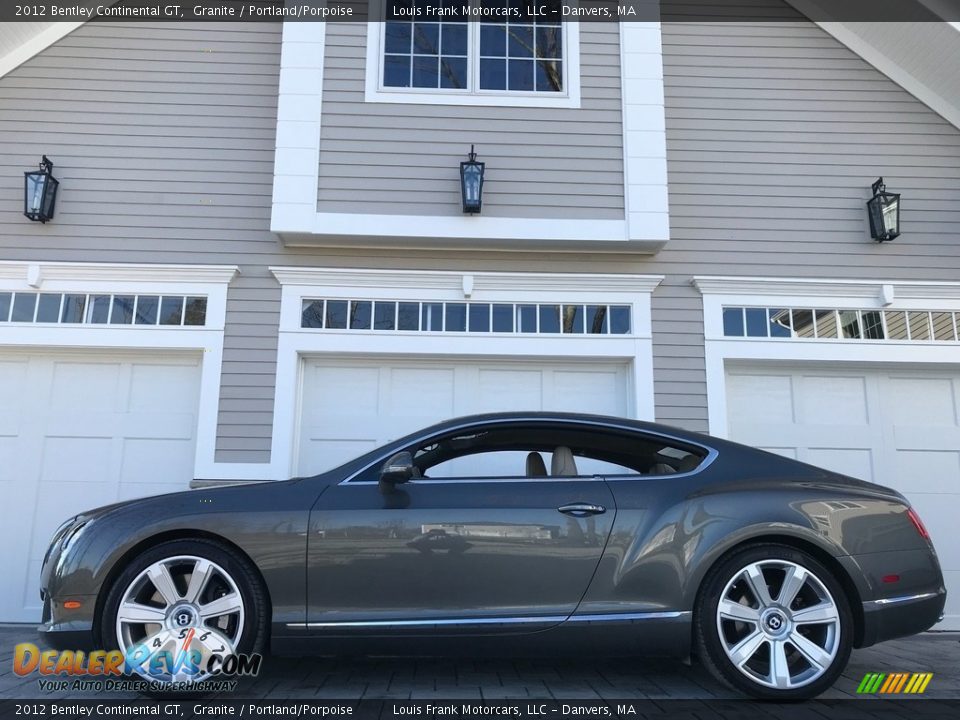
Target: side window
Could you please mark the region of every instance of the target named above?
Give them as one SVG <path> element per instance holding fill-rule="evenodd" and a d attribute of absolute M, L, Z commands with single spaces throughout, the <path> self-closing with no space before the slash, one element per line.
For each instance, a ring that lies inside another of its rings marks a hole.
<path fill-rule="evenodd" d="M 526 464 L 528 452 L 512 450 L 484 452 L 455 457 L 432 466 L 427 470 L 426 477 L 438 479 L 442 478 L 503 477 L 521 478 L 526 476 Z"/>
<path fill-rule="evenodd" d="M 427 473 L 427 478 L 484 477 L 550 477 L 553 465 L 553 452 L 545 450 L 530 450 L 526 451 L 505 451 L 480 453 L 453 458 L 431 467 Z M 621 475 L 637 473 L 625 466 L 584 455 L 575 456 L 576 473 L 562 472 L 564 476 Z M 543 476 L 534 469 L 538 461 L 530 455 L 538 455 L 543 463 Z"/>
<path fill-rule="evenodd" d="M 482 427 L 434 437 L 407 448 L 420 474 L 416 482 L 427 482 L 431 480 L 510 479 L 524 478 L 534 480 L 555 477 L 587 477 L 660 476 L 686 473 L 695 469 L 708 454 L 704 448 L 642 432 L 581 425 L 542 422 L 526 424 L 517 423 Z M 354 480 L 362 482 L 376 480 L 380 467 L 372 467 Z"/>

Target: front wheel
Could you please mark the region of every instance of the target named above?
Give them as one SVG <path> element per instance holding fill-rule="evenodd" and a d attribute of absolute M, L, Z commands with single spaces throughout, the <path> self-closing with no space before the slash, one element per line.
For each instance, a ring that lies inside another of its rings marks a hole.
<path fill-rule="evenodd" d="M 765 544 L 746 547 L 721 560 L 705 578 L 697 603 L 695 627 L 701 658 L 714 675 L 742 692 L 761 699 L 798 700 L 816 696 L 831 686 L 846 667 L 852 647 L 853 621 L 848 601 L 840 584 L 824 566 L 809 554 L 786 546 Z"/>
<path fill-rule="evenodd" d="M 266 604 L 259 579 L 248 563 L 227 547 L 210 539 L 166 541 L 138 556 L 124 568 L 111 587 L 105 603 L 100 630 L 103 647 L 124 650 L 128 668 L 144 679 L 166 686 L 182 683 L 190 684 L 211 678 L 228 655 L 259 652 L 264 644 L 266 621 Z"/>

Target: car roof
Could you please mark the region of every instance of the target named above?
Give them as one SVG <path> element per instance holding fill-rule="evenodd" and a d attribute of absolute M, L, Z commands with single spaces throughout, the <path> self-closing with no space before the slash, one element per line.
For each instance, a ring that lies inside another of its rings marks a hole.
<path fill-rule="evenodd" d="M 466 415 L 448 419 L 419 430 L 417 434 L 425 434 L 443 431 L 444 429 L 476 424 L 505 421 L 550 421 L 610 425 L 669 436 L 697 444 L 716 445 L 718 439 L 702 434 L 663 424 L 622 417 L 597 414 L 548 411 L 511 411 L 506 412 Z"/>

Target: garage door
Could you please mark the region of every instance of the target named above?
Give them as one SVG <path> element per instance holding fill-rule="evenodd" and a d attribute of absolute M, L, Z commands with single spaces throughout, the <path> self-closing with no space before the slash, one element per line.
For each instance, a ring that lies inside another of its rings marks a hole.
<path fill-rule="evenodd" d="M 298 456 L 298 473 L 311 474 L 332 468 L 379 445 L 430 424 L 458 416 L 476 413 L 521 410 L 573 411 L 625 416 L 632 413 L 627 364 L 589 362 L 577 363 L 558 363 L 547 360 L 498 362 L 437 360 L 425 359 L 417 361 L 324 360 L 308 358 L 304 360 Z"/>
<path fill-rule="evenodd" d="M 83 510 L 129 498 L 186 489 L 193 474 L 200 371 L 200 359 L 193 356 L 167 357 L 163 354 L 69 354 L 0 352 L 0 505 L 0 535 L 5 549 L 0 564 L 6 590 L 0 596 L 0 621 L 38 621 L 41 612 L 37 583 L 45 547 L 53 531 L 64 519 Z"/>
<path fill-rule="evenodd" d="M 944 571 L 948 592 L 946 617 L 937 629 L 960 629 L 960 549 L 954 530 L 960 510 L 960 372 L 925 369 L 837 369 L 817 366 L 789 368 L 766 366 L 732 366 L 727 369 L 728 428 L 731 439 L 894 488 L 904 493 L 917 508 L 933 539 Z"/>

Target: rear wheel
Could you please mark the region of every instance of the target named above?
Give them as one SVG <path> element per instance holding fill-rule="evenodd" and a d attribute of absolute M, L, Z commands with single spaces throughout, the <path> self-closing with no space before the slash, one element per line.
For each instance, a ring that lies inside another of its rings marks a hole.
<path fill-rule="evenodd" d="M 259 652 L 264 645 L 266 622 L 266 605 L 259 579 L 248 563 L 227 547 L 217 542 L 197 539 L 164 542 L 136 557 L 121 573 L 111 588 L 105 604 L 101 628 L 102 647 L 122 649 L 127 655 L 127 662 L 141 678 L 163 684 L 200 681 L 211 677 L 209 661 L 212 656 Z"/>
<path fill-rule="evenodd" d="M 696 610 L 696 633 L 702 659 L 713 674 L 742 692 L 762 699 L 797 700 L 816 696 L 831 686 L 846 666 L 852 646 L 853 622 L 847 599 L 840 584 L 822 564 L 809 554 L 787 546 L 764 544 L 745 547 L 721 560 L 709 573 L 701 589 Z"/>

